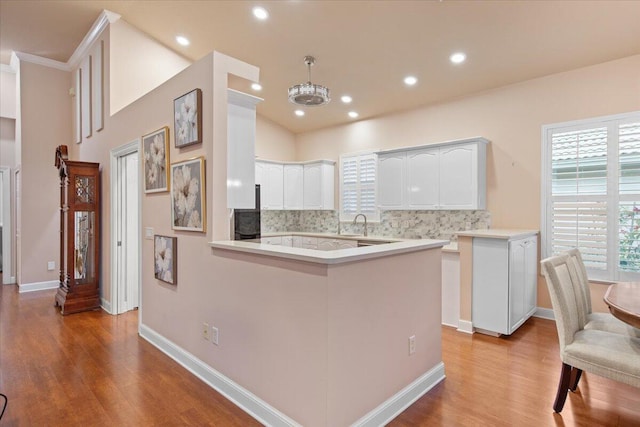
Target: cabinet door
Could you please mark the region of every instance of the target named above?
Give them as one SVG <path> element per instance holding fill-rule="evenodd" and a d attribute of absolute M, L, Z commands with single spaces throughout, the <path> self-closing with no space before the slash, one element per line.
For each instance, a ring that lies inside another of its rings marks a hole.
<path fill-rule="evenodd" d="M 525 313 L 527 317 L 531 316 L 537 308 L 537 268 L 538 264 L 537 253 L 537 236 L 534 236 L 527 239 L 525 243 L 525 250 L 524 261 L 525 265 L 524 269 L 525 281 Z"/>
<path fill-rule="evenodd" d="M 404 203 L 405 184 L 404 173 L 404 163 L 406 155 L 403 151 L 398 153 L 382 154 L 378 156 L 378 204 L 381 209 L 401 209 L 405 208 Z"/>
<path fill-rule="evenodd" d="M 337 248 L 337 247 L 335 239 L 332 239 L 318 238 L 317 245 L 317 249 L 320 250 L 333 250 Z"/>
<path fill-rule="evenodd" d="M 303 245 L 303 238 L 300 236 L 294 236 L 296 235 L 292 236 L 292 247 L 299 248 L 301 248 Z"/>
<path fill-rule="evenodd" d="M 513 241 L 509 243 L 509 333 L 513 332 L 525 319 L 525 300 L 526 296 L 525 285 L 525 239 Z"/>
<path fill-rule="evenodd" d="M 304 164 L 304 192 L 303 199 L 304 209 L 318 210 L 323 208 L 322 203 L 322 195 L 321 191 L 322 187 L 322 169 L 321 164 Z"/>
<path fill-rule="evenodd" d="M 356 248 L 357 246 L 357 242 L 356 240 L 338 239 L 336 240 L 337 244 L 337 247 L 335 248 L 339 249 Z"/>
<path fill-rule="evenodd" d="M 303 208 L 303 165 L 284 165 L 283 170 L 284 179 L 283 186 L 284 184 L 283 205 L 284 209 L 299 210 Z"/>
<path fill-rule="evenodd" d="M 280 236 L 276 236 L 272 237 L 265 237 L 261 238 L 261 242 L 262 244 L 273 245 L 281 245 L 282 243 L 282 237 Z"/>
<path fill-rule="evenodd" d="M 283 208 L 283 164 L 277 164 L 265 163 L 263 182 L 264 189 L 262 189 L 261 195 L 264 199 L 261 199 L 264 209 L 273 209 L 277 210 Z"/>
<path fill-rule="evenodd" d="M 406 156 L 407 200 L 407 207 L 410 209 L 421 209 L 426 210 L 433 209 L 437 209 L 439 204 L 439 149 L 431 149 L 415 150 L 407 152 Z"/>
<path fill-rule="evenodd" d="M 281 237 L 282 241 L 281 245 L 284 246 L 292 247 L 293 245 L 293 236 L 283 236 Z"/>
<path fill-rule="evenodd" d="M 477 171 L 478 167 L 477 160 L 477 144 L 464 144 L 445 148 L 440 148 L 440 209 L 477 209 L 478 205 L 477 196 L 478 192 Z"/>

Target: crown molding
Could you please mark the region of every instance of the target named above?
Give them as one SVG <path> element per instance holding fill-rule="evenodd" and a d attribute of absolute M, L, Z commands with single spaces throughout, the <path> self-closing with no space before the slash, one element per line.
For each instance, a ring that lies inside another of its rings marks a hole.
<path fill-rule="evenodd" d="M 78 67 L 81 61 L 88 53 L 90 46 L 97 40 L 108 25 L 118 21 L 122 16 L 118 14 L 104 9 L 96 20 L 87 34 L 66 63 L 70 70 L 72 70 Z"/>
<path fill-rule="evenodd" d="M 0 72 L 8 73 L 12 73 L 15 74 L 16 72 L 11 66 L 11 65 L 4 64 L 0 64 Z"/>
<path fill-rule="evenodd" d="M 21 61 L 27 62 L 52 68 L 64 71 L 72 71 L 68 64 L 58 61 L 23 52 L 14 52 L 15 56 Z M 12 64 L 13 62 L 13 54 L 12 57 Z M 12 66 L 13 69 L 13 63 Z"/>

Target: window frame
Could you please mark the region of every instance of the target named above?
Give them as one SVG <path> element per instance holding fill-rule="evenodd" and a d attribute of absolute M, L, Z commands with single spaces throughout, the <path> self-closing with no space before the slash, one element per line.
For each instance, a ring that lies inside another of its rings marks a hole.
<path fill-rule="evenodd" d="M 600 270 L 587 268 L 589 279 L 596 282 L 636 281 L 640 280 L 640 273 L 636 272 L 624 271 L 619 268 L 620 252 L 618 239 L 619 221 L 618 211 L 620 202 L 628 201 L 638 197 L 634 195 L 624 195 L 619 192 L 619 126 L 640 121 L 640 110 L 627 113 L 542 125 L 541 144 L 542 152 L 541 161 L 541 253 L 543 258 L 553 256 L 552 241 L 552 203 L 553 199 L 552 188 L 552 135 L 559 133 L 584 130 L 599 127 L 607 127 L 607 158 L 606 195 L 602 196 L 586 195 L 576 195 L 572 198 L 576 201 L 605 200 L 607 204 L 607 248 L 616 248 L 607 252 L 607 270 Z M 572 196 L 566 196 L 569 200 Z"/>
<path fill-rule="evenodd" d="M 360 214 L 361 212 L 354 214 L 348 214 L 344 213 L 343 204 L 344 181 L 343 178 L 343 159 L 356 157 L 358 166 L 356 189 L 358 200 L 360 200 L 360 193 L 361 189 L 360 184 L 360 158 L 367 156 L 373 156 L 375 167 L 375 178 L 373 186 L 375 202 L 375 214 L 367 214 L 367 221 L 371 223 L 379 223 L 381 219 L 380 210 L 378 204 L 378 155 L 377 150 L 372 150 L 368 151 L 363 151 L 348 153 L 344 153 L 339 156 L 339 210 L 338 214 L 340 222 L 352 222 L 356 215 Z"/>

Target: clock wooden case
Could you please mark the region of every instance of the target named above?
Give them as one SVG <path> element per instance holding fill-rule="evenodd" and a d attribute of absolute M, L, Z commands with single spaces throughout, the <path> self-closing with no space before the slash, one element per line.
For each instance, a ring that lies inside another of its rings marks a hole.
<path fill-rule="evenodd" d="M 61 145 L 56 150 L 55 164 L 59 172 L 60 186 L 60 267 L 59 286 L 55 299 L 55 305 L 60 308 L 63 315 L 96 309 L 100 308 L 100 282 L 99 259 L 100 237 L 100 186 L 99 163 L 72 161 L 68 160 L 67 146 Z"/>

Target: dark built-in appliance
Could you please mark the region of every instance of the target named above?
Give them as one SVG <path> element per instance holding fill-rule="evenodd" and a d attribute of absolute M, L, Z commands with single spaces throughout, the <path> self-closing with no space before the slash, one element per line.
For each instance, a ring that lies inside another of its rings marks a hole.
<path fill-rule="evenodd" d="M 240 240 L 259 239 L 261 236 L 261 228 L 260 223 L 261 219 L 260 212 L 260 185 L 255 185 L 255 208 L 251 209 L 234 209 L 234 240 Z"/>

